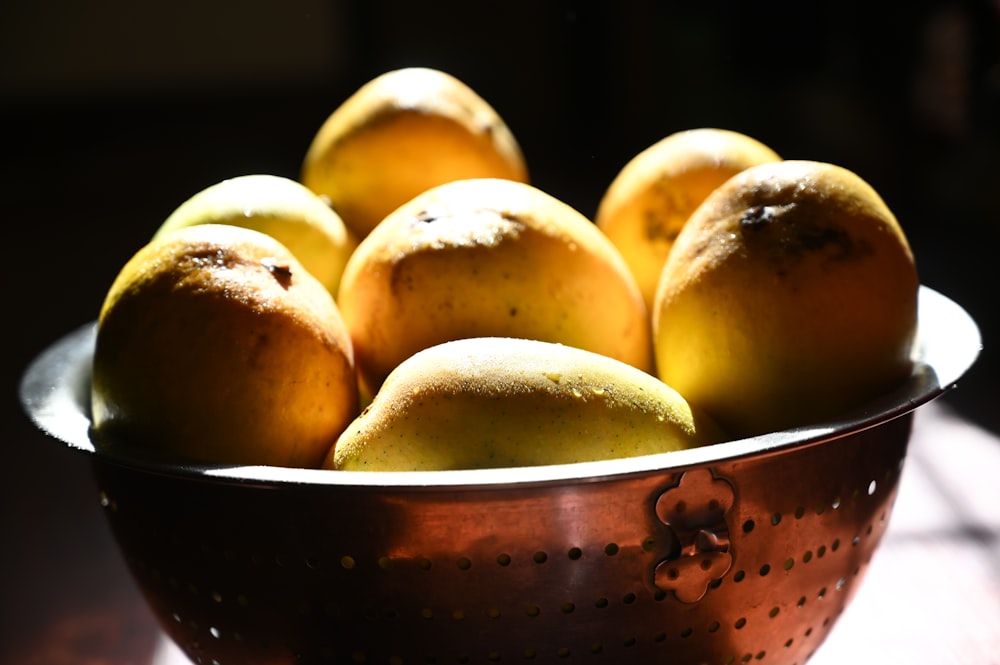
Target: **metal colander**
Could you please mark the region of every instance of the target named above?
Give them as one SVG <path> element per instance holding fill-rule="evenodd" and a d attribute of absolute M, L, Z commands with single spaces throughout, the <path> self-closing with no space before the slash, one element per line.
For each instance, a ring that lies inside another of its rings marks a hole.
<path fill-rule="evenodd" d="M 981 345 L 977 326 L 957 304 L 923 286 L 916 371 L 906 386 L 840 421 L 692 450 L 624 460 L 533 468 L 392 474 L 255 467 L 171 467 L 96 453 L 87 436 L 89 369 L 95 329 L 91 324 L 67 336 L 35 360 L 22 379 L 21 394 L 26 411 L 45 433 L 91 455 L 104 510 L 130 569 L 166 632 L 195 663 L 222 665 L 260 663 L 372 663 L 392 665 L 513 662 L 687 664 L 804 663 L 821 644 L 853 596 L 886 529 L 904 460 L 914 409 L 948 390 L 974 361 Z"/>

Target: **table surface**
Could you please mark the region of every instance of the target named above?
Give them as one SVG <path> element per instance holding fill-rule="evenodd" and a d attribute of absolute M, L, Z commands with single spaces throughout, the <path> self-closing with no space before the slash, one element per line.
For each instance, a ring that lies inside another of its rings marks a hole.
<path fill-rule="evenodd" d="M 956 415 L 942 399 L 919 409 L 895 508 L 884 539 L 855 598 L 810 663 L 820 665 L 850 662 L 931 664 L 968 663 L 987 665 L 1000 662 L 1000 438 Z M 2 513 L 3 543 L 0 554 L 0 662 L 33 665 L 181 665 L 188 661 L 162 634 L 124 567 L 100 512 L 95 490 L 85 461 L 43 441 L 31 448 L 30 458 L 3 471 L 10 494 Z"/>

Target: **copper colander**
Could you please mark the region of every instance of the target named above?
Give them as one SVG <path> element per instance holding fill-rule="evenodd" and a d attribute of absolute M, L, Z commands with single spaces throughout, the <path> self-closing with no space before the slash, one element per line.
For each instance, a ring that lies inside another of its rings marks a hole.
<path fill-rule="evenodd" d="M 100 490 L 99 499 L 131 571 L 166 632 L 193 662 L 215 665 L 298 663 L 450 664 L 455 663 L 667 663 L 719 665 L 738 663 L 804 663 L 822 642 L 852 598 L 887 527 L 904 461 L 914 409 L 949 390 L 974 361 L 980 349 L 979 329 L 963 309 L 934 290 L 921 287 L 917 368 L 905 386 L 841 420 L 688 451 L 605 462 L 514 469 L 405 473 L 338 472 L 264 467 L 177 467 L 96 453 L 88 437 L 89 370 L 95 331 L 91 323 L 61 339 L 30 364 L 20 387 L 25 410 L 44 433 L 90 456 Z"/>

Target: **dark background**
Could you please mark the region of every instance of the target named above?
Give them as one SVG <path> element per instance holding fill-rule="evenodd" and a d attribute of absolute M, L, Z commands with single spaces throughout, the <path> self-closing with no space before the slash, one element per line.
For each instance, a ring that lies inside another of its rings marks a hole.
<path fill-rule="evenodd" d="M 4 279 L 3 440 L 0 569 L 0 662 L 16 634 L 52 630 L 44 575 L 24 576 L 45 567 L 79 581 L 79 604 L 101 611 L 101 572 L 121 564 L 87 559 L 92 538 L 106 538 L 82 463 L 38 435 L 21 414 L 16 386 L 27 361 L 59 336 L 94 317 L 115 273 L 178 204 L 201 188 L 225 178 L 255 172 L 296 177 L 307 145 L 327 115 L 361 84 L 388 69 L 414 64 L 442 68 L 468 83 L 501 113 L 523 146 L 535 184 L 592 216 L 605 186 L 634 154 L 672 132 L 702 126 L 728 127 L 761 139 L 785 157 L 832 161 L 855 171 L 873 185 L 897 214 L 912 243 L 924 282 L 965 305 L 981 325 L 985 346 L 979 362 L 947 400 L 964 414 L 990 429 L 998 430 L 995 289 L 1000 212 L 1000 4 L 991 0 L 898 3 L 894 11 L 876 11 L 860 0 L 808 3 L 684 2 L 441 2 L 292 0 L 147 3 L 13 0 L 0 7 L 0 210 L 6 242 Z M 132 638 L 119 625 L 95 649 Z"/>

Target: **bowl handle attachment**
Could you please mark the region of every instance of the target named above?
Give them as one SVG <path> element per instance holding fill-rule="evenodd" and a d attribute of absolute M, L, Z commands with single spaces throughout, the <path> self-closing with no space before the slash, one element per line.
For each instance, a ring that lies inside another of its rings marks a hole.
<path fill-rule="evenodd" d="M 722 578 L 729 570 L 732 564 L 730 549 L 730 530 L 725 518 L 734 504 L 735 493 L 732 485 L 726 478 L 718 477 L 709 469 L 693 469 L 682 473 L 678 483 L 660 494 L 655 504 L 656 516 L 670 532 L 674 546 L 668 556 L 657 563 L 654 569 L 654 584 L 663 591 L 671 591 L 680 602 L 694 603 L 704 597 L 713 581 Z"/>

